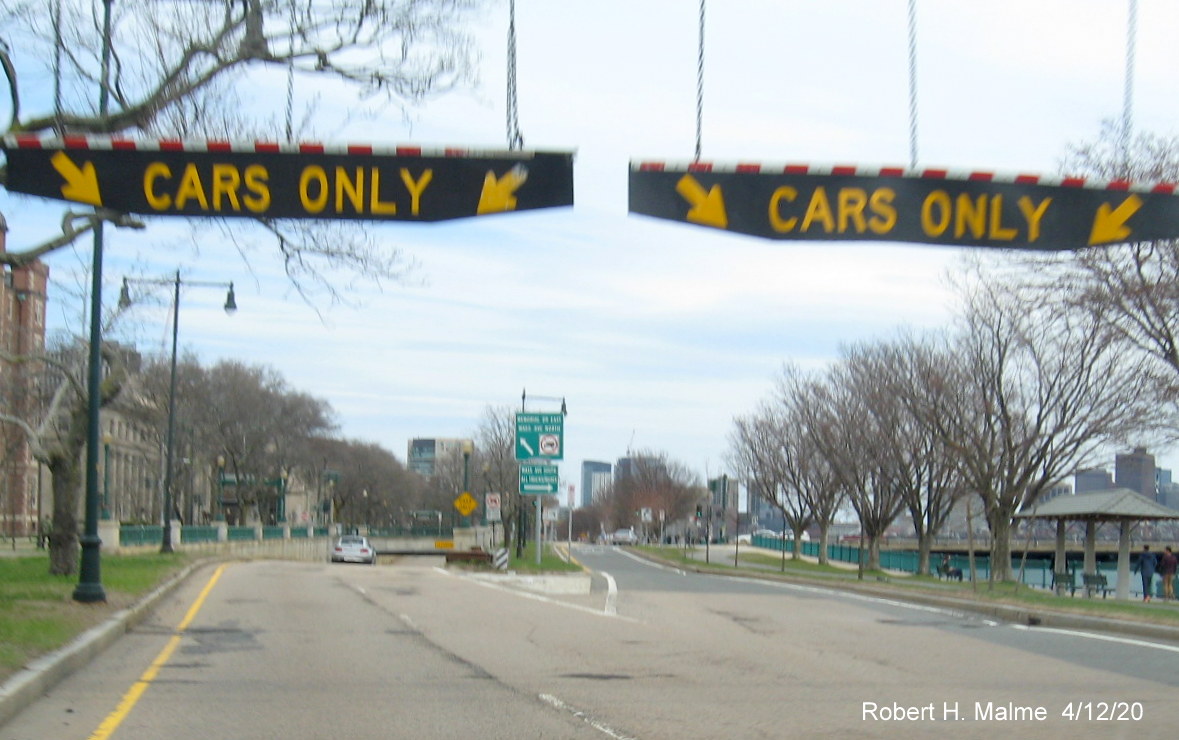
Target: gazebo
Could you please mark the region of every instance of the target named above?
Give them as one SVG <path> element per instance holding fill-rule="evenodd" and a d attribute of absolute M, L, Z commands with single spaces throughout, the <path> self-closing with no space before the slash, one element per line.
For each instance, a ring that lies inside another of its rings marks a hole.
<path fill-rule="evenodd" d="M 1116 598 L 1129 599 L 1130 565 L 1130 533 L 1132 525 L 1141 521 L 1179 519 L 1179 511 L 1163 506 L 1130 489 L 1117 488 L 1108 490 L 1072 495 L 1061 495 L 1016 514 L 1017 518 L 1040 519 L 1053 519 L 1057 521 L 1054 571 L 1057 573 L 1056 584 L 1063 583 L 1065 558 L 1066 530 L 1068 521 L 1083 521 L 1085 526 L 1083 573 L 1096 574 L 1096 530 L 1099 523 L 1119 522 Z"/>

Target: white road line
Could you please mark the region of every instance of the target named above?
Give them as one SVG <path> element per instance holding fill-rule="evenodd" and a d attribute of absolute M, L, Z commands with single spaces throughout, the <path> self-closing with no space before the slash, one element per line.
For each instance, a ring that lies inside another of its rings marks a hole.
<path fill-rule="evenodd" d="M 618 549 L 618 552 L 626 556 L 639 563 L 653 568 L 672 572 L 685 577 L 687 573 L 685 570 L 655 562 L 639 556 L 625 550 Z"/>
<path fill-rule="evenodd" d="M 1048 632 L 1068 636 L 1079 637 L 1140 647 L 1152 648 L 1164 651 L 1179 653 L 1179 646 L 1170 645 L 1127 637 L 1094 633 L 1069 629 L 1015 624 L 1011 626 L 1015 629 L 1038 632 Z"/>
<path fill-rule="evenodd" d="M 609 616 L 617 616 L 617 604 L 616 606 L 618 591 L 616 581 L 609 573 L 602 571 L 598 572 L 607 580 L 607 594 L 604 609 L 604 613 Z"/>
<path fill-rule="evenodd" d="M 508 593 L 519 597 L 554 605 L 599 616 L 604 616 L 639 624 L 639 620 L 591 608 L 554 599 L 537 594 L 503 586 L 491 582 L 470 578 L 463 579 L 479 586 Z M 454 576 L 455 574 L 439 569 L 444 574 Z"/>
<path fill-rule="evenodd" d="M 540 694 L 539 699 L 559 710 L 570 713 L 575 717 L 582 720 L 595 729 L 612 738 L 619 740 L 635 740 L 631 736 L 625 735 L 604 724 L 583 712 L 572 707 L 564 702 L 560 699 L 550 694 Z"/>
<path fill-rule="evenodd" d="M 844 591 L 836 589 L 770 581 L 764 581 L 760 579 L 740 579 L 747 581 L 770 585 L 787 590 L 792 590 L 822 595 L 828 597 L 840 597 L 872 603 L 876 603 L 905 609 L 961 618 L 978 619 L 978 615 L 965 610 L 934 606 L 909 602 L 883 597 Z M 988 619 L 979 619 L 982 623 L 988 626 L 999 626 L 1001 622 Z M 717 576 L 732 578 L 732 576 Z"/>

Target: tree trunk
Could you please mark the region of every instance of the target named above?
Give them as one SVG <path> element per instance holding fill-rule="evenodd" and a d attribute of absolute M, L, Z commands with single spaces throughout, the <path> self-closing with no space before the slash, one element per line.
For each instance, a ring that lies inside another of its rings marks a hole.
<path fill-rule="evenodd" d="M 927 575 L 931 575 L 930 562 L 930 553 L 933 539 L 927 531 L 923 531 L 918 534 L 918 554 L 919 558 L 917 570 L 917 574 Z"/>
<path fill-rule="evenodd" d="M 991 580 L 1012 581 L 1013 577 L 1011 568 L 1010 537 L 1011 515 L 1004 511 L 997 511 L 987 519 L 991 530 L 992 538 L 990 570 L 991 574 Z"/>
<path fill-rule="evenodd" d="M 804 527 L 791 528 L 794 536 L 792 552 L 792 560 L 800 560 L 802 557 L 802 535 L 805 530 Z"/>
<path fill-rule="evenodd" d="M 78 513 L 79 492 L 81 485 L 81 466 L 76 457 L 54 457 L 48 466 L 51 473 L 54 505 L 52 527 L 49 539 L 50 573 L 54 575 L 74 575 L 77 570 L 80 555 Z"/>
<path fill-rule="evenodd" d="M 865 569 L 877 571 L 881 570 L 880 559 L 880 546 L 881 536 L 878 534 L 868 536 L 868 558 Z"/>
<path fill-rule="evenodd" d="M 821 524 L 819 531 L 819 539 L 818 560 L 819 564 L 825 565 L 829 564 L 829 555 L 828 551 L 829 543 L 829 528 L 827 524 Z"/>

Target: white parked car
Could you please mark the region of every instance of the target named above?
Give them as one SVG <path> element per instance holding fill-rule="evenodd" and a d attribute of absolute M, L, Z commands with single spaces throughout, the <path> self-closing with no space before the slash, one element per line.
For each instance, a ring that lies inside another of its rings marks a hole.
<path fill-rule="evenodd" d="M 370 564 L 376 564 L 376 553 L 367 538 L 359 535 L 345 535 L 340 537 L 334 547 L 331 557 L 331 562 L 352 562 Z"/>
<path fill-rule="evenodd" d="M 638 537 L 633 528 L 627 529 L 617 529 L 610 537 L 610 543 L 615 544 L 635 545 L 638 541 Z"/>

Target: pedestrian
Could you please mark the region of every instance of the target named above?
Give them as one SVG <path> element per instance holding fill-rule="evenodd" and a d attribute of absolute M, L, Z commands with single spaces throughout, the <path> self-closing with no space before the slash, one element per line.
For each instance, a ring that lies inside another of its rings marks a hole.
<path fill-rule="evenodd" d="M 1151 598 L 1151 593 L 1150 589 L 1158 563 L 1157 555 L 1150 551 L 1149 545 L 1143 545 L 1143 549 L 1134 568 L 1135 572 L 1140 573 L 1143 587 L 1143 598 L 1144 602 L 1149 602 Z"/>
<path fill-rule="evenodd" d="M 1175 598 L 1174 589 L 1174 579 L 1177 569 L 1179 569 L 1179 559 L 1173 552 L 1171 546 L 1167 546 L 1164 553 L 1160 558 L 1158 567 L 1160 575 L 1162 579 L 1164 592 L 1164 599 L 1171 600 Z"/>

